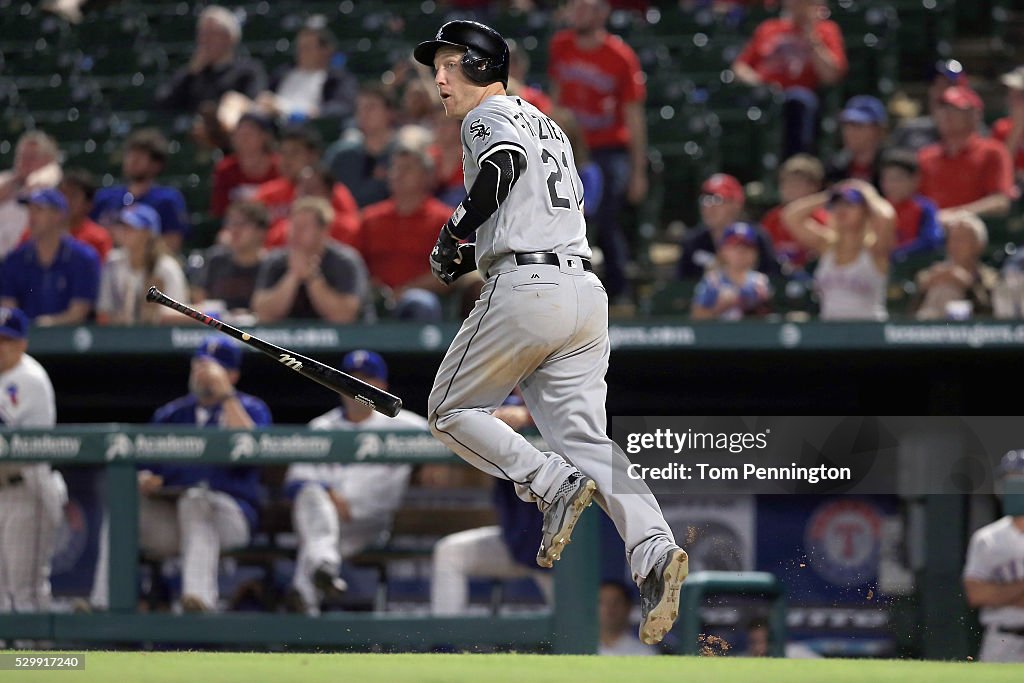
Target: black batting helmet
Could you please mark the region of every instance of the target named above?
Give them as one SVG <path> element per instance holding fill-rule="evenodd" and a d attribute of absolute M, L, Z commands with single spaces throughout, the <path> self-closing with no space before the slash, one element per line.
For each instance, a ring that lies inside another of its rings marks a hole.
<path fill-rule="evenodd" d="M 481 23 L 465 20 L 457 20 L 445 23 L 439 30 L 433 40 L 422 42 L 414 49 L 414 58 L 420 63 L 433 67 L 436 52 L 443 47 L 450 47 L 467 50 L 461 60 L 462 71 L 470 81 L 479 85 L 484 85 L 499 81 L 507 88 L 509 69 L 509 49 L 507 43 L 497 31 Z"/>

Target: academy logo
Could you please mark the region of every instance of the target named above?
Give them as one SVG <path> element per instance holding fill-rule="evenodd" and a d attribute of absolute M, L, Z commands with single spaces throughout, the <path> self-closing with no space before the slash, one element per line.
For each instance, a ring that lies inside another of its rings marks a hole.
<path fill-rule="evenodd" d="M 108 462 L 117 459 L 166 459 L 173 460 L 202 458 L 207 449 L 207 438 L 200 436 L 169 434 L 139 434 L 134 437 L 124 434 L 112 434 L 107 436 L 107 448 L 104 456 Z"/>
<path fill-rule="evenodd" d="M 231 436 L 231 450 L 229 456 L 232 461 L 251 458 L 255 457 L 259 452 L 259 445 L 255 437 L 250 434 L 242 433 Z"/>
<path fill-rule="evenodd" d="M 266 459 L 315 460 L 327 458 L 331 453 L 332 441 L 331 437 L 300 434 L 279 435 L 267 434 L 253 435 L 246 432 L 231 436 L 231 449 L 229 453 L 230 460 L 235 461 L 249 459 Z"/>
<path fill-rule="evenodd" d="M 491 134 L 491 128 L 483 123 L 481 119 L 478 118 L 470 124 L 469 131 L 471 133 L 472 139 L 477 140 L 475 139 L 486 140 Z"/>
<path fill-rule="evenodd" d="M 61 460 L 72 459 L 78 456 L 81 449 L 81 438 L 68 436 L 54 436 L 49 434 L 34 436 L 15 434 L 8 439 L 0 436 L 0 458 L 8 458 L 16 460 Z"/>
<path fill-rule="evenodd" d="M 384 435 L 368 432 L 357 434 L 355 441 L 356 445 L 355 460 L 359 461 L 370 460 L 395 460 L 399 459 L 426 460 L 444 459 L 451 455 L 449 450 L 427 433 L 419 433 L 401 434 L 389 433 Z"/>

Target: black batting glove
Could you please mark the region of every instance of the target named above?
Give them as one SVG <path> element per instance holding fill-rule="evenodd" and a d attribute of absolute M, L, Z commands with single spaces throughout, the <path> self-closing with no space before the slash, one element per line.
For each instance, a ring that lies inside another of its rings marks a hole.
<path fill-rule="evenodd" d="M 476 268 L 475 259 L 475 245 L 467 243 L 461 244 L 451 233 L 446 224 L 441 230 L 437 241 L 429 257 L 430 268 L 434 276 L 445 285 L 450 285 L 460 277 Z"/>

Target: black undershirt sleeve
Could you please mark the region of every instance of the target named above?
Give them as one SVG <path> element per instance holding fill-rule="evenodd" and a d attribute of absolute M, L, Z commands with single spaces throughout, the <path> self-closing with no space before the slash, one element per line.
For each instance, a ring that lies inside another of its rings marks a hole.
<path fill-rule="evenodd" d="M 446 225 L 447 230 L 458 239 L 466 239 L 481 225 L 496 212 L 498 208 L 506 198 L 526 167 L 526 156 L 521 150 L 510 147 L 505 147 L 486 155 L 480 164 L 481 169 L 466 197 L 455 210 Z"/>

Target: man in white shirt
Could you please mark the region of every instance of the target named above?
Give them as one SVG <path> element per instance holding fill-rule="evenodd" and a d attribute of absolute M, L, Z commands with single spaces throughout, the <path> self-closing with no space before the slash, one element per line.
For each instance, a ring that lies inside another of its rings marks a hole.
<path fill-rule="evenodd" d="M 974 532 L 969 543 L 963 577 L 966 599 L 971 608 L 980 608 L 979 619 L 985 630 L 979 657 L 980 661 L 999 662 L 1024 662 L 1024 450 L 1009 451 L 1001 461 L 999 470 L 1004 516 Z"/>
<path fill-rule="evenodd" d="M 286 493 L 294 497 L 293 524 L 299 536 L 299 551 L 290 600 L 292 608 L 316 615 L 322 599 L 335 599 L 348 587 L 339 575 L 342 559 L 356 554 L 374 542 L 390 529 L 394 514 L 404 495 L 411 471 L 411 465 L 316 463 L 297 463 L 290 466 L 286 478 Z M 415 429 L 427 432 L 426 419 L 405 409 L 396 418 L 389 418 L 344 395 L 340 406 L 309 422 L 312 429 L 335 430 Z M 356 350 L 343 357 L 341 370 L 382 389 L 387 389 L 387 367 L 383 359 L 374 351 Z"/>
<path fill-rule="evenodd" d="M 50 136 L 40 131 L 29 131 L 21 135 L 16 144 L 14 162 L 11 169 L 0 173 L 0 259 L 18 245 L 28 222 L 28 211 L 26 206 L 19 203 L 17 199 L 39 189 L 56 187 L 61 182 L 62 173 L 58 158 L 59 152 L 56 141 Z"/>
<path fill-rule="evenodd" d="M 45 612 L 50 606 L 50 563 L 67 498 L 67 490 L 62 476 L 45 463 L 24 464 L 0 461 L 0 612 Z M 29 320 L 18 308 L 0 307 L 0 426 L 7 428 L 49 428 L 54 426 L 56 414 L 54 390 L 45 369 L 26 352 Z"/>

